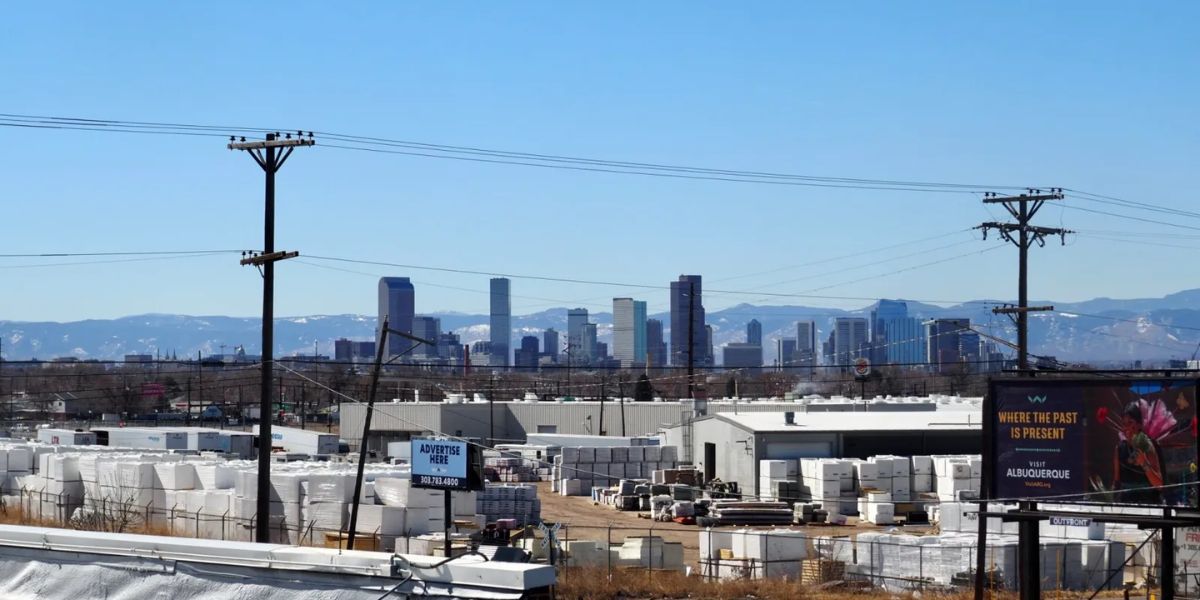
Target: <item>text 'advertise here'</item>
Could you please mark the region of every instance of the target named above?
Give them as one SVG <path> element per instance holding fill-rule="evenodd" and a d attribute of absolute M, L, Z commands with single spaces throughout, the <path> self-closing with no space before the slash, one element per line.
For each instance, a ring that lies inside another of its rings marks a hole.
<path fill-rule="evenodd" d="M 412 439 L 411 453 L 412 481 L 414 486 L 439 489 L 468 489 L 470 463 L 467 442 L 439 439 Z"/>

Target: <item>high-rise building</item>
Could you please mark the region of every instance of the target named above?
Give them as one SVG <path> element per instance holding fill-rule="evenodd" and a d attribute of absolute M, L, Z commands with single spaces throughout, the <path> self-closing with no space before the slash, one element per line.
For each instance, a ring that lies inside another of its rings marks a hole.
<path fill-rule="evenodd" d="M 708 366 L 715 364 L 714 343 L 714 331 L 712 325 L 705 325 L 704 329 L 705 331 L 705 341 L 706 347 L 703 355 L 704 359 L 701 364 Z"/>
<path fill-rule="evenodd" d="M 649 319 L 645 322 L 647 342 L 648 366 L 653 367 L 663 367 L 667 365 L 668 353 L 668 349 L 664 339 L 663 325 L 662 321 L 655 319 Z"/>
<path fill-rule="evenodd" d="M 762 362 L 762 346 L 757 344 L 741 343 L 728 343 L 723 348 L 723 365 L 725 369 L 739 369 L 748 374 L 754 374 L 761 370 Z"/>
<path fill-rule="evenodd" d="M 408 277 L 384 277 L 379 279 L 378 290 L 378 324 L 376 330 L 376 339 L 379 339 L 380 328 L 386 316 L 388 320 L 390 329 L 403 332 L 411 335 L 415 310 L 415 290 Z M 406 354 L 414 344 L 411 340 L 395 335 L 387 335 L 387 347 L 384 353 L 385 357 L 392 357 Z"/>
<path fill-rule="evenodd" d="M 415 347 L 410 356 L 430 359 L 439 357 L 437 342 L 440 336 L 440 319 L 434 317 L 422 316 L 415 316 L 413 322 L 413 336 L 427 340 L 433 341 L 435 345 L 430 345 L 418 342 Z"/>
<path fill-rule="evenodd" d="M 558 362 L 559 340 L 559 334 L 554 328 L 548 328 L 543 333 L 542 355 L 551 359 L 551 362 Z"/>
<path fill-rule="evenodd" d="M 646 303 L 642 301 L 636 301 L 630 298 L 613 298 L 613 357 L 619 361 L 622 367 L 630 367 L 644 364 L 646 357 Z"/>
<path fill-rule="evenodd" d="M 343 338 L 335 340 L 335 360 L 341 362 L 356 362 L 369 360 L 373 360 L 376 350 L 376 341 L 356 341 Z"/>
<path fill-rule="evenodd" d="M 514 356 L 513 365 L 517 370 L 533 371 L 537 369 L 539 362 L 539 339 L 535 336 L 523 336 L 521 342 L 521 346 L 514 351 Z"/>
<path fill-rule="evenodd" d="M 464 361 L 464 348 L 461 342 L 459 335 L 452 332 L 442 332 L 438 338 L 438 355 L 453 362 L 460 363 Z"/>
<path fill-rule="evenodd" d="M 753 318 L 747 325 L 747 339 L 746 343 L 755 345 L 762 346 L 762 327 L 760 322 Z"/>
<path fill-rule="evenodd" d="M 817 329 L 815 321 L 797 321 L 797 337 L 795 341 L 795 348 L 792 360 L 795 365 L 800 366 L 815 367 L 818 361 L 819 347 L 817 341 Z"/>
<path fill-rule="evenodd" d="M 590 353 L 590 347 L 585 349 L 583 345 L 584 339 L 584 329 L 588 322 L 588 310 L 583 308 L 568 309 L 567 359 L 570 365 L 584 364 L 588 361 L 580 359 Z"/>
<path fill-rule="evenodd" d="M 955 369 L 961 361 L 960 342 L 961 335 L 970 331 L 970 319 L 935 319 L 927 322 L 927 351 L 928 361 L 935 371 L 949 371 Z"/>
<path fill-rule="evenodd" d="M 970 330 L 959 333 L 959 352 L 960 360 L 969 372 L 979 372 L 984 370 L 983 365 L 985 358 L 979 334 L 973 330 Z"/>
<path fill-rule="evenodd" d="M 491 366 L 507 366 L 509 359 L 509 349 L 511 345 L 511 309 L 510 280 L 506 278 L 491 278 L 490 283 L 490 333 L 489 337 L 492 344 L 492 355 Z"/>
<path fill-rule="evenodd" d="M 581 351 L 579 364 L 590 364 L 593 360 L 605 357 L 598 345 L 597 334 L 597 325 L 594 323 L 586 323 L 583 328 L 582 338 L 580 343 Z"/>
<path fill-rule="evenodd" d="M 789 338 L 780 338 L 776 340 L 777 360 L 777 364 L 782 367 L 788 367 L 795 366 L 795 357 L 797 343 L 795 339 Z"/>
<path fill-rule="evenodd" d="M 867 319 L 856 317 L 837 317 L 835 321 L 833 336 L 834 363 L 843 367 L 847 367 L 856 359 L 866 355 L 868 347 L 868 326 Z"/>
<path fill-rule="evenodd" d="M 887 325 L 894 321 L 908 318 L 907 304 L 903 301 L 879 300 L 871 312 L 870 323 L 870 340 L 871 350 L 869 359 L 874 363 L 882 365 L 891 362 L 891 346 L 892 342 L 887 335 Z"/>
<path fill-rule="evenodd" d="M 927 349 L 925 328 L 920 320 L 912 317 L 907 317 L 884 321 L 885 334 L 887 341 L 887 363 L 914 367 L 926 362 L 926 355 Z"/>
<path fill-rule="evenodd" d="M 702 301 L 702 278 L 698 275 L 680 275 L 678 280 L 670 283 L 670 340 L 671 364 L 677 366 L 687 366 L 690 360 L 697 366 L 705 366 L 709 364 L 708 358 L 711 354 L 705 324 L 705 312 Z M 691 333 L 692 346 L 688 347 L 689 329 Z"/>

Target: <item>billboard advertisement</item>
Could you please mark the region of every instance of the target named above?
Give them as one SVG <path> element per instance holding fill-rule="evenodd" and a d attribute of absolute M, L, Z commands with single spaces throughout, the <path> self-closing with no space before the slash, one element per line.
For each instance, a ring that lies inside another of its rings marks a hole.
<path fill-rule="evenodd" d="M 1149 380 L 1124 377 L 1108 379 L 997 379 L 992 382 L 988 405 L 990 447 L 986 458 L 990 497 L 1000 499 L 1033 498 L 1197 507 L 1197 461 L 1196 380 L 1166 379 Z"/>
<path fill-rule="evenodd" d="M 466 490 L 478 488 L 477 477 L 473 477 L 474 455 L 466 442 L 454 440 L 425 438 L 411 439 L 411 474 L 413 487 Z"/>

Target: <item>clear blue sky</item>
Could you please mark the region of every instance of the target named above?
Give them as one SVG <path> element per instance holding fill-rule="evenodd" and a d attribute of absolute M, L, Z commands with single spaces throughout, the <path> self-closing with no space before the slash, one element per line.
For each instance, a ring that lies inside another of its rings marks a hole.
<path fill-rule="evenodd" d="M 315 3 L 63 3 L 9 7 L 0 26 L 0 112 L 307 129 L 544 153 L 817 175 L 1068 187 L 1186 209 L 1196 207 L 1194 175 L 1200 148 L 1197 114 L 1200 6 L 1193 2 L 1129 3 L 1087 1 L 1052 3 L 710 3 L 375 3 L 365 7 Z M 993 218 L 974 196 L 828 189 L 671 180 L 357 153 L 319 147 L 296 152 L 279 177 L 278 247 L 315 255 L 662 285 L 682 273 L 702 273 L 708 287 L 790 293 L 881 275 L 821 291 L 833 295 L 963 299 L 1014 295 L 1016 250 L 999 250 L 896 274 L 904 268 L 987 248 L 990 243 L 963 244 L 870 267 L 863 264 L 971 239 L 965 233 L 870 256 L 721 282 L 725 279 L 959 230 Z M 220 139 L 0 129 L 0 192 L 4 199 L 2 253 L 247 248 L 261 246 L 262 175 L 248 157 L 225 150 Z M 72 320 L 154 312 L 257 315 L 261 281 L 230 256 L 25 269 L 58 260 L 0 259 L 0 320 Z M 1133 244 L 1080 236 L 1068 246 L 1035 251 L 1031 295 L 1062 300 L 1159 295 L 1199 285 L 1194 250 L 1145 245 L 1145 241 L 1200 247 L 1200 241 L 1155 236 L 1200 233 L 1051 207 L 1038 221 L 1086 231 L 1127 229 L 1150 234 Z M 374 312 L 374 278 L 294 263 L 279 267 L 277 315 Z M 410 275 L 418 285 L 417 310 L 487 312 L 487 277 L 355 266 L 368 275 Z M 652 312 L 665 308 L 667 292 L 514 280 L 515 313 L 568 304 L 603 309 L 617 294 L 647 299 Z M 1200 221 L 1071 201 L 1075 205 L 1200 226 Z M 865 302 L 774 299 L 770 302 L 847 307 Z M 706 297 L 710 311 L 759 296 Z"/>

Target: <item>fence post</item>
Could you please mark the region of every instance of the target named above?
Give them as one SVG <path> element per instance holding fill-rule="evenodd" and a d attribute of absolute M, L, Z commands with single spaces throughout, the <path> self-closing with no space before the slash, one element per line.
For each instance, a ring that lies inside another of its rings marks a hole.
<path fill-rule="evenodd" d="M 607 526 L 606 535 L 606 548 L 607 576 L 610 581 L 612 577 L 612 569 L 611 536 L 612 526 L 610 522 Z"/>
<path fill-rule="evenodd" d="M 924 556 L 924 552 L 925 546 L 919 546 L 919 561 L 918 576 L 919 580 L 918 589 L 923 592 L 924 590 L 925 580 L 923 572 Z"/>
<path fill-rule="evenodd" d="M 653 522 L 652 520 L 649 529 L 649 533 L 647 542 L 649 543 L 648 569 L 647 570 L 648 581 L 652 581 L 653 577 L 653 556 L 654 552 L 653 547 Z"/>

